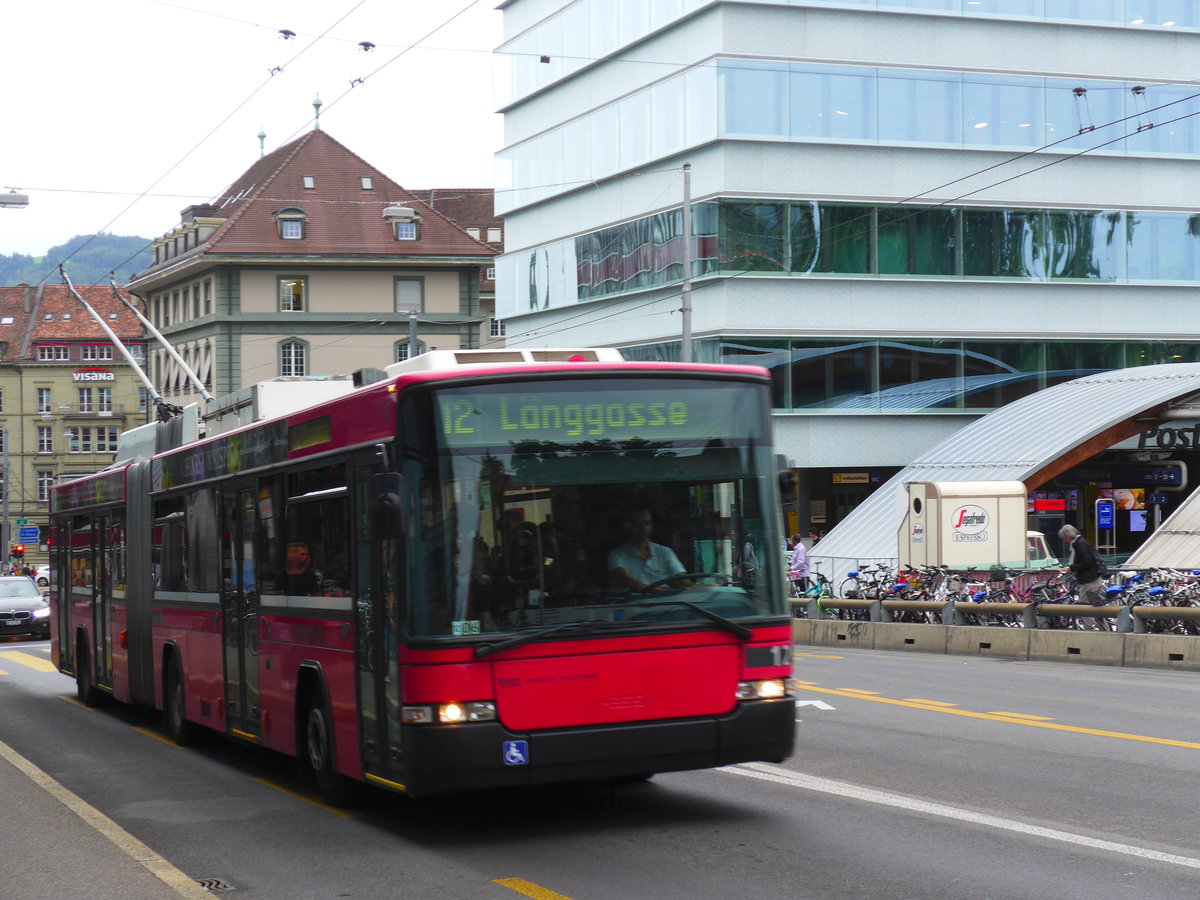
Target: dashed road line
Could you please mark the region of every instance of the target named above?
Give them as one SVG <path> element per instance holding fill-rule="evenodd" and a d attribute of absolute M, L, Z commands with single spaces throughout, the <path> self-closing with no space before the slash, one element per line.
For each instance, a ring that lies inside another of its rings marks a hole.
<path fill-rule="evenodd" d="M 5 651 L 0 653 L 0 658 L 16 663 L 41 672 L 57 672 L 56 668 L 51 661 L 45 660 L 26 652 L 20 651 Z"/>
<path fill-rule="evenodd" d="M 494 879 L 493 883 L 503 886 L 536 900 L 571 900 L 567 896 L 521 878 L 509 877 L 510 878 Z"/>
<path fill-rule="evenodd" d="M 917 701 L 893 699 L 879 696 L 877 692 L 823 688 L 806 684 L 805 691 L 820 693 L 958 716 L 1092 736 L 1096 736 L 1190 749 L 1200 749 L 1200 742 L 1186 741 L 1060 724 L 1040 717 L 1008 713 L 984 713 L 932 705 Z"/>
<path fill-rule="evenodd" d="M 345 819 L 355 818 L 356 814 L 347 810 L 325 804 L 314 798 L 291 790 L 271 781 L 261 778 L 254 778 L 251 780 L 287 795 Z"/>

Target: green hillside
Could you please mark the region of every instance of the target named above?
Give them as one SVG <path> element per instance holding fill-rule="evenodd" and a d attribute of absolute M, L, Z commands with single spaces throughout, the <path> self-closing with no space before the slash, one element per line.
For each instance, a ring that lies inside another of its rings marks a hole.
<path fill-rule="evenodd" d="M 79 285 L 108 283 L 110 272 L 114 271 L 118 284 L 127 283 L 133 274 L 149 266 L 152 258 L 150 248 L 153 240 L 141 237 L 101 234 L 96 236 L 78 235 L 63 244 L 50 248 L 44 256 L 36 257 L 23 254 L 0 255 L 0 286 L 14 286 L 22 282 L 34 284 L 44 281 L 50 284 L 62 283 L 57 266 L 65 261 L 66 271 L 72 282 Z M 83 246 L 73 257 L 72 252 Z"/>

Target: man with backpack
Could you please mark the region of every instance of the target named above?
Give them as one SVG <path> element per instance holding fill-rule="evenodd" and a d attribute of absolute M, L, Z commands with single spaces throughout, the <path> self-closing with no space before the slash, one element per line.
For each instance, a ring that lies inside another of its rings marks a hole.
<path fill-rule="evenodd" d="M 1081 604 L 1094 605 L 1104 605 L 1106 585 L 1103 579 L 1108 573 L 1107 565 L 1090 544 L 1074 526 L 1067 524 L 1060 529 L 1059 536 L 1070 550 L 1064 572 L 1069 570 L 1073 575 L 1077 583 L 1077 602 Z"/>

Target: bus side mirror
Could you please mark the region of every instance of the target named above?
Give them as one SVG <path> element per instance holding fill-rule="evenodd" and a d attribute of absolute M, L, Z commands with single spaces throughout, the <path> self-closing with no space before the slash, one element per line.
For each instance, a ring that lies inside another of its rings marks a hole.
<path fill-rule="evenodd" d="M 781 494 L 786 497 L 794 493 L 797 485 L 797 478 L 795 470 L 790 467 L 785 456 L 781 454 L 776 454 L 776 458 L 778 481 Z"/>
<path fill-rule="evenodd" d="M 375 518 L 376 536 L 382 540 L 400 538 L 404 533 L 403 498 L 403 478 L 400 473 L 387 472 L 375 474 L 372 478 L 372 487 L 375 500 Z"/>

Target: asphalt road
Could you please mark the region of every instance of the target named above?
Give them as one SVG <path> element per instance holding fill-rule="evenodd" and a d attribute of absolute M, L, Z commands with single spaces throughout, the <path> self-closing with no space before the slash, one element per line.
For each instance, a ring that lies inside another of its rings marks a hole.
<path fill-rule="evenodd" d="M 1200 896 L 1200 817 L 1195 810 L 1195 769 L 1200 760 L 1196 674 L 868 651 L 825 653 L 799 647 L 798 754 L 783 766 L 748 765 L 717 771 L 662 775 L 644 786 L 573 785 L 535 791 L 493 792 L 417 802 L 375 791 L 351 812 L 320 807 L 295 784 L 288 759 L 216 739 L 184 751 L 162 740 L 155 715 L 119 707 L 90 711 L 76 704 L 68 678 L 30 666 L 49 657 L 45 641 L 0 646 L 0 742 L 191 879 L 208 881 L 216 895 L 244 898 L 518 898 L 593 900 L 620 898 L 1171 898 Z M 79 838 L 93 826 L 75 824 L 71 843 L 58 839 L 64 826 L 41 807 L 6 804 L 0 823 L 0 846 L 40 846 L 43 866 L 0 866 L 0 897 L 119 896 L 129 854 L 110 841 Z M 95 890 L 82 890 L 72 858 L 96 844 Z"/>

